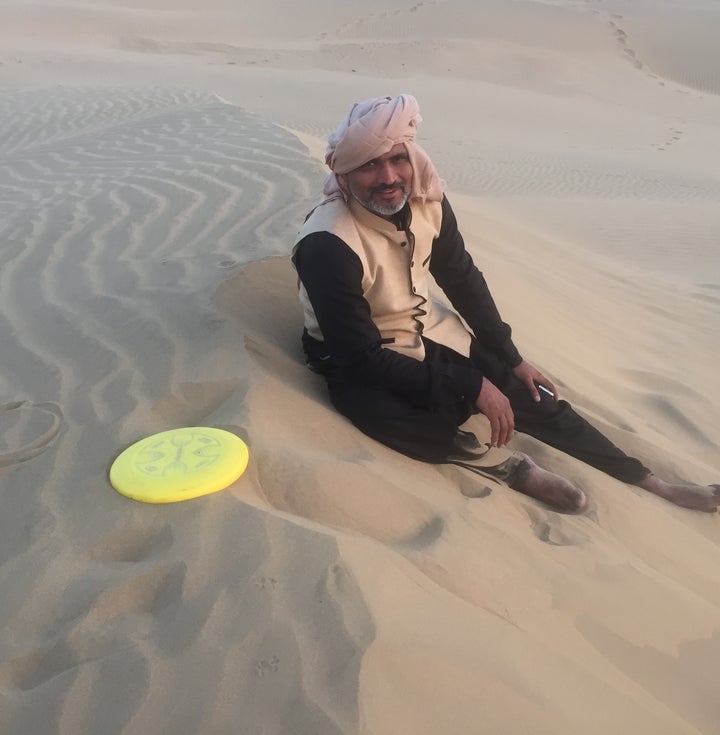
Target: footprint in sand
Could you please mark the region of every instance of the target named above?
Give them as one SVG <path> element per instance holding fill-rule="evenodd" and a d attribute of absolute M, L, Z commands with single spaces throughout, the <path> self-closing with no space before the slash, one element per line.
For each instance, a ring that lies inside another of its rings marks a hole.
<path fill-rule="evenodd" d="M 438 471 L 451 482 L 457 486 L 463 496 L 469 498 L 476 499 L 488 497 L 492 492 L 491 484 L 493 484 L 491 480 L 488 480 L 468 470 L 451 465 L 438 465 Z"/>
<path fill-rule="evenodd" d="M 720 305 L 720 286 L 713 284 L 704 284 L 700 283 L 696 285 L 699 290 L 691 294 L 691 297 L 695 300 L 713 305 Z M 711 292 L 706 294 L 702 289 L 709 291 Z"/>
<path fill-rule="evenodd" d="M 91 574 L 83 574 L 70 583 L 48 617 L 44 636 L 28 650 L 6 658 L 0 665 L 0 688 L 28 691 L 38 688 L 56 677 L 77 671 L 80 666 L 105 659 L 127 651 L 138 644 L 127 635 L 128 630 L 148 630 L 162 615 L 164 620 L 175 620 L 177 611 L 182 605 L 187 563 L 177 560 L 162 560 L 165 551 L 173 544 L 172 526 L 167 524 L 158 530 L 146 532 L 130 529 L 103 537 L 85 552 L 89 559 L 99 564 Z"/>
<path fill-rule="evenodd" d="M 643 70 L 645 67 L 644 63 L 639 59 L 634 49 L 629 45 L 627 33 L 616 23 L 612 21 L 608 21 L 608 25 L 612 30 L 618 46 L 627 59 L 638 69 Z"/>
<path fill-rule="evenodd" d="M 99 593 L 89 606 L 85 620 L 92 626 L 104 625 L 130 616 L 145 615 L 156 617 L 164 610 L 176 611 L 181 605 L 186 573 L 186 564 L 180 561 L 167 561 L 145 571 L 132 573 L 116 580 L 108 579 L 103 582 L 103 586 Z"/>
<path fill-rule="evenodd" d="M 11 467 L 36 457 L 47 449 L 59 431 L 62 424 L 63 416 L 62 411 L 57 404 L 49 402 L 35 404 L 29 401 L 18 401 L 0 405 L 0 436 L 2 440 L 0 447 L 0 468 Z"/>
<path fill-rule="evenodd" d="M 69 609 L 77 604 L 82 615 L 94 623 L 107 621 L 129 614 L 156 613 L 165 608 L 180 605 L 187 567 L 184 562 L 166 558 L 166 553 L 173 545 L 174 537 L 171 525 L 165 523 L 162 527 L 143 530 L 130 528 L 105 536 L 86 549 L 86 555 L 105 572 L 101 579 L 86 589 L 84 580 L 78 580 L 75 594 L 65 596 Z M 75 616 L 67 614 L 68 619 Z"/>
<path fill-rule="evenodd" d="M 671 128 L 668 132 L 665 139 L 661 145 L 655 147 L 656 149 L 662 151 L 666 150 L 675 144 L 680 141 L 685 131 L 675 128 Z"/>
<path fill-rule="evenodd" d="M 568 528 L 566 523 L 560 514 L 528 505 L 525 509 L 531 523 L 533 532 L 540 541 L 553 546 L 570 546 L 577 545 L 587 542 L 589 537 L 585 534 L 576 529 Z"/>
<path fill-rule="evenodd" d="M 86 553 L 93 561 L 104 564 L 119 563 L 136 563 L 149 560 L 153 557 L 162 555 L 173 544 L 173 537 L 172 528 L 168 523 L 159 528 L 154 528 L 149 531 L 130 528 L 105 536 L 93 544 Z"/>
<path fill-rule="evenodd" d="M 432 546 L 442 535 L 445 529 L 445 522 L 441 517 L 435 516 L 426 525 L 421 528 L 414 534 L 394 543 L 395 548 L 407 551 L 418 551 Z"/>

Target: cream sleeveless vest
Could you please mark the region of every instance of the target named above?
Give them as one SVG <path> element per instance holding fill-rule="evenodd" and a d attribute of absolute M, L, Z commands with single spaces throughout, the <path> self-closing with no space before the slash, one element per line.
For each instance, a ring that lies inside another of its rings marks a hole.
<path fill-rule="evenodd" d="M 412 200 L 410 204 L 412 215 L 409 231 L 397 230 L 394 224 L 372 213 L 352 198 L 347 204 L 341 197 L 317 206 L 298 233 L 293 251 L 304 237 L 312 233 L 325 231 L 335 235 L 348 245 L 359 258 L 363 269 L 362 289 L 371 311 L 371 317 L 381 333 L 383 346 L 422 361 L 425 355 L 421 334 L 466 356 L 469 355 L 471 336 L 458 316 L 442 304 L 431 300 L 429 292 L 430 283 L 429 264 L 433 239 L 439 234 L 442 216 L 441 203 Z M 305 327 L 313 338 L 324 341 L 305 288 L 301 283 L 299 296 L 304 311 Z"/>

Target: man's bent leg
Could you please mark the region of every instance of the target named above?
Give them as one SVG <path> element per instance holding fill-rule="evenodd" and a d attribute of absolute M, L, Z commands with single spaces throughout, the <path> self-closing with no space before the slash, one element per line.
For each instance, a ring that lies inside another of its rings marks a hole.
<path fill-rule="evenodd" d="M 515 417 L 515 426 L 517 430 L 530 435 L 622 481 L 632 484 L 637 484 L 649 475 L 650 471 L 637 459 L 626 454 L 599 431 L 583 418 L 564 400 L 555 401 L 552 397 L 540 391 L 542 401 L 534 402 L 526 386 L 518 381 L 516 385 L 506 392 L 511 404 Z"/>
<path fill-rule="evenodd" d="M 467 419 L 434 413 L 425 408 L 415 406 L 384 389 L 366 386 L 346 386 L 339 382 L 328 381 L 330 400 L 338 411 L 352 421 L 355 426 L 370 437 L 411 458 L 431 463 L 444 463 L 453 451 L 458 433 L 458 425 Z"/>
<path fill-rule="evenodd" d="M 435 464 L 454 463 L 484 476 L 506 481 L 511 478 L 520 461 L 512 451 L 488 446 L 479 442 L 474 434 L 460 430 L 459 426 L 473 414 L 470 405 L 463 406 L 449 396 L 444 402 L 441 396 L 435 395 L 435 402 L 444 407 L 442 412 L 415 405 L 383 388 L 367 386 L 348 385 L 339 380 L 330 379 L 328 383 L 330 399 L 337 410 L 352 421 L 355 426 L 370 437 L 411 458 Z M 437 386 L 435 391 L 442 391 L 442 386 Z"/>
<path fill-rule="evenodd" d="M 585 496 L 581 491 L 565 479 L 541 468 L 524 454 L 480 444 L 472 433 L 460 431 L 458 426 L 468 418 L 469 411 L 460 408 L 441 414 L 416 406 L 383 389 L 364 386 L 346 386 L 341 381 L 328 381 L 331 400 L 337 410 L 351 420 L 355 426 L 368 436 L 414 459 L 436 464 L 452 463 L 484 477 L 507 483 L 511 488 L 549 504 L 559 510 L 576 511 L 585 505 Z"/>
<path fill-rule="evenodd" d="M 540 389 L 541 402 L 535 402 L 526 386 L 516 378 L 511 369 L 495 356 L 482 349 L 478 342 L 473 341 L 471 359 L 482 371 L 509 399 L 515 418 L 515 429 L 527 434 L 584 462 L 622 481 L 636 485 L 651 473 L 639 460 L 626 454 L 582 417 L 564 400 L 557 401 L 550 395 Z"/>

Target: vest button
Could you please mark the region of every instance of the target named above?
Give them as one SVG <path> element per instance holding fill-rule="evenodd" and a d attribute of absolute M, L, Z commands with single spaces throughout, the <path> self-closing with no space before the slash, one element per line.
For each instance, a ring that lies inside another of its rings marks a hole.
<path fill-rule="evenodd" d="M 414 267 L 414 261 L 411 261 L 410 266 L 410 267 Z"/>
<path fill-rule="evenodd" d="M 416 294 L 416 287 L 413 286 L 412 290 L 414 294 L 415 292 Z"/>
<path fill-rule="evenodd" d="M 404 241 L 400 243 L 401 248 L 402 247 L 405 247 L 407 244 L 408 243 Z"/>

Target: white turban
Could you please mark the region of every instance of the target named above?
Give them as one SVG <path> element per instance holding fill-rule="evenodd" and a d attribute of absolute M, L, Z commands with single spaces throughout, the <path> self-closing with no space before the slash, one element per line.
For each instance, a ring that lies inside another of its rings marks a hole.
<path fill-rule="evenodd" d="M 393 98 L 386 97 L 371 99 L 354 105 L 346 119 L 329 137 L 326 152 L 326 162 L 332 172 L 325 180 L 324 193 L 327 198 L 333 198 L 339 195 L 346 196 L 335 174 L 346 174 L 371 160 L 387 153 L 398 143 L 405 144 L 413 172 L 412 182 L 409 197 L 441 202 L 443 196 L 442 183 L 430 159 L 424 150 L 414 141 L 418 125 L 421 120 L 418 103 L 412 95 L 402 94 Z"/>

